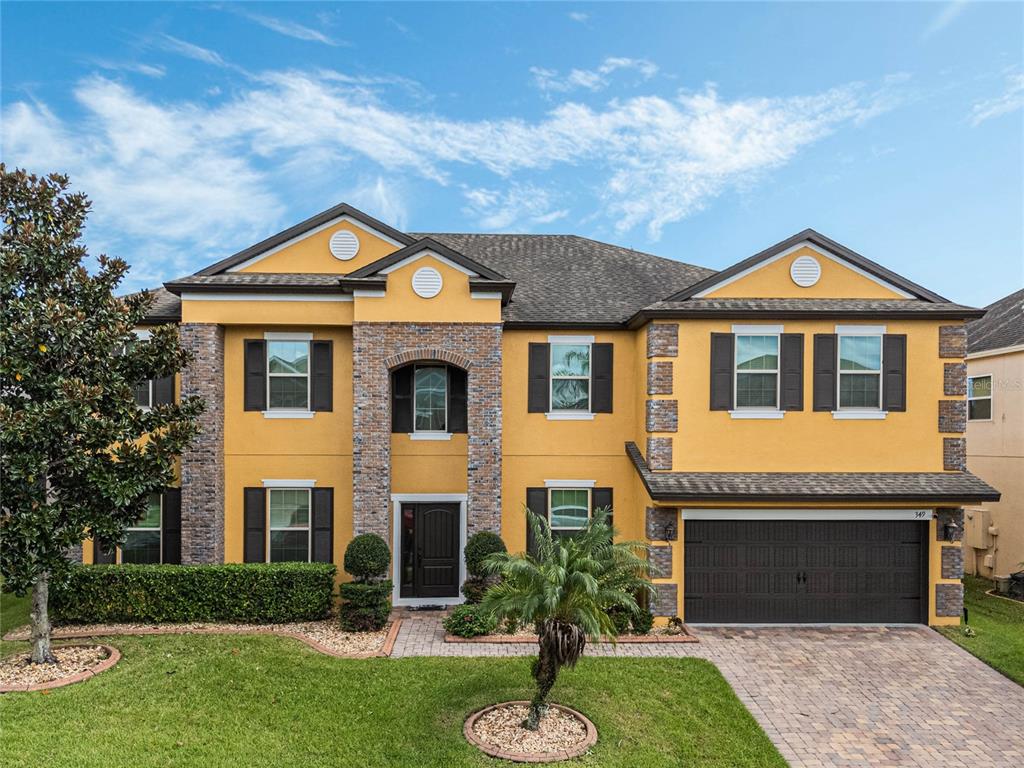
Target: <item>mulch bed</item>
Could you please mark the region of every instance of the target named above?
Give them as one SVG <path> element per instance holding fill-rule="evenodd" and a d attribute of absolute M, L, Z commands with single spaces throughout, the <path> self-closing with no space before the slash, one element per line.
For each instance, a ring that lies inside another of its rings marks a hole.
<path fill-rule="evenodd" d="M 536 732 L 521 727 L 529 709 L 529 702 L 515 701 L 493 705 L 470 715 L 464 726 L 464 735 L 469 742 L 490 756 L 517 762 L 542 763 L 566 760 L 586 753 L 597 741 L 597 732 L 592 722 L 578 711 L 551 703 Z"/>
<path fill-rule="evenodd" d="M 53 638 L 78 638 L 119 635 L 203 634 L 269 634 L 293 638 L 324 654 L 344 658 L 365 658 L 390 656 L 402 620 L 397 620 L 379 632 L 346 632 L 338 626 L 337 619 L 320 621 L 261 625 L 217 623 L 155 624 L 135 623 L 78 625 L 69 625 L 53 629 Z M 28 640 L 29 630 L 27 626 L 9 632 L 3 639 L 13 641 Z"/>
<path fill-rule="evenodd" d="M 44 690 L 68 685 L 88 679 L 110 668 L 120 660 L 121 655 L 117 649 L 108 644 L 53 646 L 52 651 L 57 663 L 31 664 L 31 653 L 24 652 L 11 655 L 0 659 L 0 693 Z"/>
<path fill-rule="evenodd" d="M 646 635 L 619 635 L 615 642 L 619 644 L 658 644 L 697 643 L 699 639 L 684 628 L 683 632 L 670 632 L 665 628 L 656 628 Z M 539 636 L 532 634 L 499 634 L 483 635 L 471 638 L 465 638 L 446 633 L 444 640 L 448 643 L 522 644 L 536 644 Z M 610 643 L 613 641 L 601 639 L 599 643 Z"/>

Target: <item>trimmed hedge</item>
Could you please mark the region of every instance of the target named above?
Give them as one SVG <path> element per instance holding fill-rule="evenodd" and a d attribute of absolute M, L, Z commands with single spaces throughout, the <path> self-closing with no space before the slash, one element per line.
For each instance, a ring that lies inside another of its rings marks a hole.
<path fill-rule="evenodd" d="M 343 601 L 339 611 L 339 624 L 345 631 L 377 631 L 385 627 L 390 613 L 391 580 L 373 583 L 352 582 L 340 584 L 340 593 Z"/>
<path fill-rule="evenodd" d="M 62 623 L 171 622 L 217 621 L 249 623 L 279 623 L 326 618 L 331 608 L 336 568 L 333 564 L 311 563 L 259 563 L 212 565 L 79 565 L 72 567 L 67 582 L 50 586 L 50 607 L 56 619 Z"/>
<path fill-rule="evenodd" d="M 344 554 L 344 570 L 351 575 L 358 581 L 370 581 L 383 578 L 387 573 L 391 556 L 389 546 L 378 534 L 367 533 L 355 536 L 349 543 Z"/>

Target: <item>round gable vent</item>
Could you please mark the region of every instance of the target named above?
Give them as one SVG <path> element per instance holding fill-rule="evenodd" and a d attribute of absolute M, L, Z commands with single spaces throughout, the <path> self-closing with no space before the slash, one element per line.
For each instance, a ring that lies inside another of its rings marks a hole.
<path fill-rule="evenodd" d="M 804 287 L 810 287 L 814 285 L 819 281 L 821 274 L 821 267 L 818 261 L 814 257 L 805 255 L 799 257 L 791 263 L 790 274 L 793 282 L 799 286 Z"/>
<path fill-rule="evenodd" d="M 332 235 L 329 242 L 329 247 L 332 254 L 335 258 L 345 261 L 353 259 L 357 254 L 359 250 L 359 241 L 356 235 L 350 231 L 346 230 L 339 230 Z"/>
<path fill-rule="evenodd" d="M 435 269 L 431 267 L 423 267 L 415 272 L 412 278 L 412 286 L 415 293 L 422 298 L 433 298 L 439 294 L 443 285 L 443 280 L 441 274 Z"/>

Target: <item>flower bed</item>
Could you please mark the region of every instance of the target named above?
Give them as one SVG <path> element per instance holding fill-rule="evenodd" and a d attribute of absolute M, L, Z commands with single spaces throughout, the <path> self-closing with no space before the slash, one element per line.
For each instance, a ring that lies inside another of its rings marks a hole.
<path fill-rule="evenodd" d="M 10 655 L 0 660 L 0 693 L 41 690 L 59 687 L 82 681 L 110 668 L 120 660 L 120 653 L 111 645 L 84 645 L 53 646 L 52 651 L 57 663 L 31 664 L 31 654 L 26 652 Z"/>

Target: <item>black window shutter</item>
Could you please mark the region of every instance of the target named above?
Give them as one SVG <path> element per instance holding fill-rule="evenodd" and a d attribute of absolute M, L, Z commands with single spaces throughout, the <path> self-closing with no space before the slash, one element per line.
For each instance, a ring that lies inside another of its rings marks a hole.
<path fill-rule="evenodd" d="M 546 343 L 529 343 L 528 374 L 528 412 L 535 413 L 543 413 L 549 411 L 550 391 L 550 345 Z"/>
<path fill-rule="evenodd" d="M 311 411 L 333 411 L 333 342 L 328 340 L 311 341 L 311 379 L 310 383 L 311 395 Z"/>
<path fill-rule="evenodd" d="M 734 335 L 730 333 L 711 333 L 711 349 L 710 410 L 731 410 L 733 406 L 734 350 Z"/>
<path fill-rule="evenodd" d="M 162 529 L 162 563 L 167 564 L 181 564 L 181 489 L 169 487 L 163 490 Z"/>
<path fill-rule="evenodd" d="M 594 343 L 591 352 L 592 391 L 591 396 L 591 410 L 595 413 L 611 413 L 613 409 L 613 344 L 607 343 Z"/>
<path fill-rule="evenodd" d="M 105 547 L 98 539 L 94 539 L 94 564 L 112 564 L 116 562 L 116 547 Z"/>
<path fill-rule="evenodd" d="M 468 429 L 467 401 L 468 393 L 468 376 L 466 371 L 450 365 L 447 369 L 448 373 L 448 417 L 447 432 L 452 433 L 466 433 Z"/>
<path fill-rule="evenodd" d="M 593 488 L 591 495 L 591 510 L 592 514 L 600 509 L 608 509 L 606 520 L 607 525 L 613 526 L 613 488 Z"/>
<path fill-rule="evenodd" d="M 903 334 L 885 334 L 883 338 L 883 410 L 890 411 L 906 411 L 906 349 L 907 337 Z"/>
<path fill-rule="evenodd" d="M 526 507 L 535 514 L 541 516 L 546 522 L 548 519 L 548 495 L 547 488 L 528 488 L 526 496 Z M 533 533 L 528 521 L 527 523 L 526 540 L 527 553 L 533 553 L 535 550 L 535 543 Z"/>
<path fill-rule="evenodd" d="M 174 400 L 174 374 L 168 376 L 157 378 L 152 381 L 152 405 L 165 404 L 171 404 Z"/>
<path fill-rule="evenodd" d="M 780 410 L 789 411 L 802 411 L 804 407 L 803 392 L 803 374 L 804 338 L 803 334 L 782 334 L 780 341 Z"/>
<path fill-rule="evenodd" d="M 392 387 L 392 433 L 413 433 L 413 384 L 414 366 L 409 365 L 393 371 L 391 379 Z"/>
<path fill-rule="evenodd" d="M 267 406 L 266 355 L 266 341 L 257 339 L 247 339 L 244 343 L 245 350 L 244 371 L 244 411 L 265 411 Z"/>
<path fill-rule="evenodd" d="M 837 351 L 838 337 L 834 334 L 814 334 L 813 363 L 813 411 L 831 411 L 836 410 L 837 402 Z"/>
<path fill-rule="evenodd" d="M 328 563 L 333 562 L 333 488 L 313 488 L 312 493 L 313 521 L 311 561 L 315 562 Z"/>
<path fill-rule="evenodd" d="M 266 562 L 266 539 L 265 535 L 266 525 L 266 493 L 263 487 L 246 487 L 244 493 L 244 562 Z"/>

